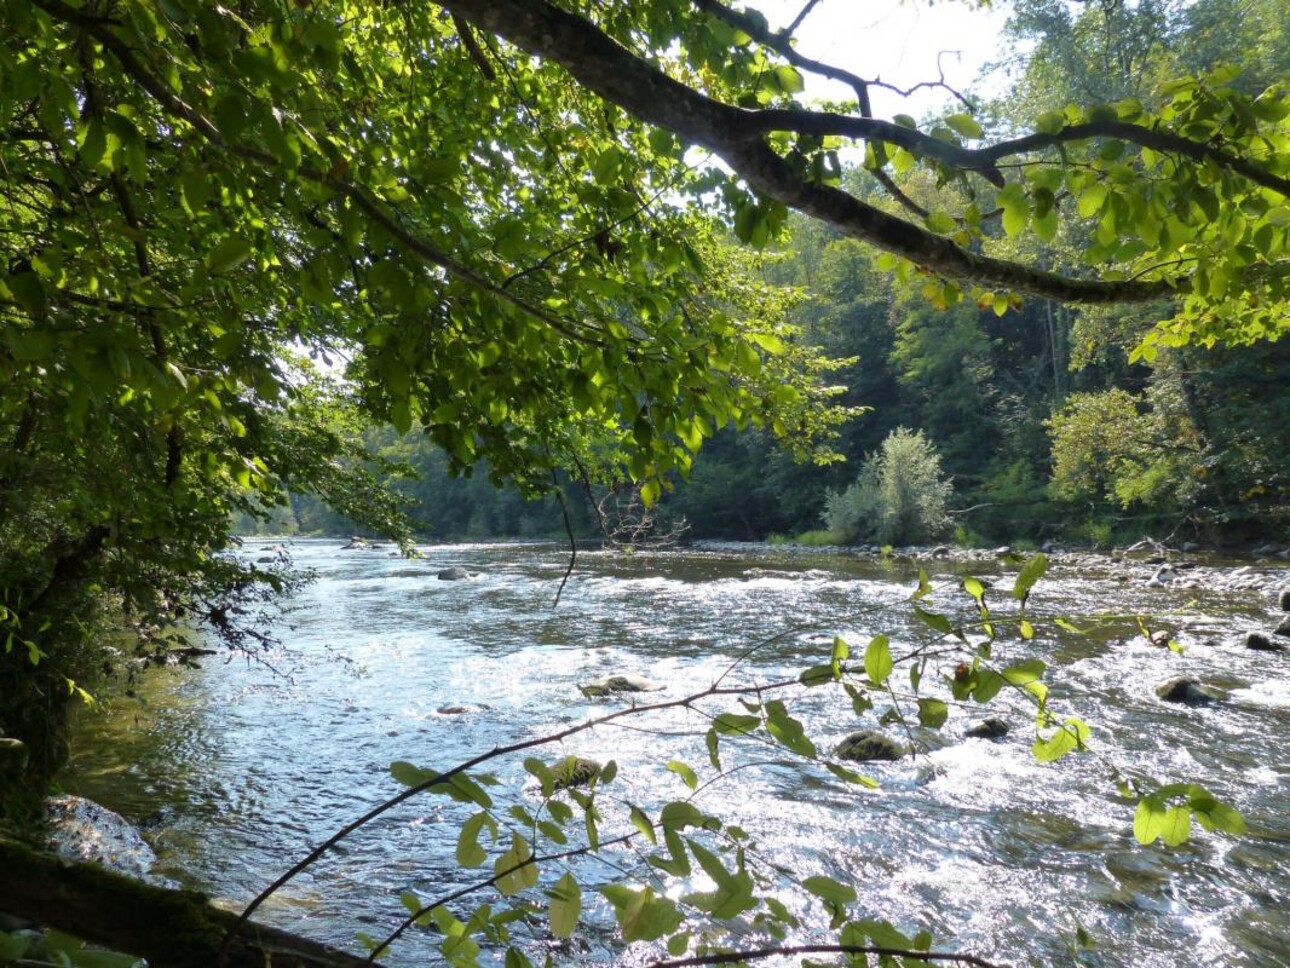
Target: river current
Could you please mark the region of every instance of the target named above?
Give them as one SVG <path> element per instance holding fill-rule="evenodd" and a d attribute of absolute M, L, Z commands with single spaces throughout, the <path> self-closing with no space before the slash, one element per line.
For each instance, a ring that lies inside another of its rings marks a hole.
<path fill-rule="evenodd" d="M 1290 655 L 1246 650 L 1243 635 L 1280 619 L 1267 595 L 1153 588 L 1106 573 L 1077 573 L 1056 559 L 1027 606 L 1037 637 L 998 646 L 1003 664 L 1037 657 L 1047 663 L 1051 707 L 1091 725 L 1090 751 L 1042 765 L 1032 756 L 1034 709 L 1008 689 L 986 709 L 955 706 L 941 731 L 886 726 L 890 736 L 922 745 L 919 756 L 859 768 L 882 785 L 876 791 L 849 784 L 771 743 L 723 743 L 725 778 L 714 781 L 703 738 L 713 713 L 743 710 L 729 697 L 579 734 L 541 753 L 549 761 L 571 754 L 618 763 L 618 776 L 605 790 L 605 837 L 631 829 L 619 804 L 637 804 L 653 817 L 663 803 L 693 795 L 668 760 L 682 759 L 699 774 L 698 807 L 748 831 L 760 871 L 789 866 L 800 879 L 821 873 L 856 888 L 850 916 L 889 920 L 905 933 L 929 930 L 938 950 L 960 950 L 1011 965 L 1282 966 L 1290 957 Z M 441 770 L 500 745 L 538 737 L 628 704 L 632 698 L 587 699 L 576 684 L 615 673 L 646 675 L 667 687 L 639 701 L 685 697 L 717 680 L 742 685 L 776 682 L 828 660 L 835 632 L 859 655 L 874 634 L 887 634 L 895 655 L 939 640 L 906 603 L 917 582 L 917 564 L 799 550 L 715 545 L 655 554 L 582 553 L 557 607 L 553 607 L 568 550 L 546 543 L 430 546 L 414 561 L 318 538 L 287 545 L 295 566 L 315 572 L 276 631 L 284 644 L 264 662 L 207 658 L 200 670 L 158 670 L 107 714 L 84 719 L 64 785 L 142 822 L 160 857 L 158 872 L 240 907 L 318 842 L 400 789 L 388 770 L 395 759 Z M 458 827 L 476 808 L 422 794 L 357 833 L 270 899 L 256 917 L 358 951 L 357 932 L 380 938 L 399 923 L 406 889 L 430 899 L 490 875 L 492 866 L 463 872 L 453 860 Z M 1199 829 L 1183 847 L 1139 846 L 1132 837 L 1133 806 L 1117 794 L 1111 771 L 1200 784 L 1241 811 L 1249 829 L 1239 838 Z M 536 959 L 551 950 L 556 963 L 641 964 L 660 952 L 616 942 L 607 903 L 593 887 L 642 869 L 638 852 L 608 849 L 605 858 L 575 861 L 585 892 L 581 943 L 553 946 L 538 923 L 520 934 Z M 859 717 L 840 689 L 790 689 L 782 696 L 824 753 L 855 729 L 875 728 L 886 703 Z M 972 605 L 957 583 L 969 571 L 995 584 L 986 597 L 1005 615 L 1016 564 L 926 561 L 935 590 L 924 606 L 965 619 Z M 488 763 L 500 815 L 515 799 L 532 811 L 540 802 L 517 756 Z M 1154 697 L 1155 683 L 1185 673 L 1225 692 L 1226 701 L 1201 709 L 1169 705 Z M 817 901 L 784 881 L 781 899 L 803 919 L 796 940 L 823 940 L 828 922 Z M 381 959 L 388 965 L 439 964 L 436 935 L 416 928 Z M 987 714 L 1006 718 L 1014 729 L 1001 741 L 965 738 L 964 730 Z M 1178 656 L 1143 639 L 1135 615 L 1172 632 L 1186 650 Z M 949 698 L 942 681 L 962 656 L 946 655 L 927 666 L 923 691 Z M 450 564 L 478 573 L 465 582 L 436 580 Z M 1088 631 L 1080 636 L 1052 624 L 1059 615 Z M 259 555 L 265 543 L 250 540 L 242 554 Z M 663 879 L 658 888 L 677 897 L 683 889 Z"/>

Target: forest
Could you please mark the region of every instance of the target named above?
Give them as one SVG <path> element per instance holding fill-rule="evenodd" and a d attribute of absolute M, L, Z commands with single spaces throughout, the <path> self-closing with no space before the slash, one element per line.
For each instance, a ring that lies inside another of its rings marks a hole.
<path fill-rule="evenodd" d="M 1009 17 L 990 69 L 969 86 L 928 78 L 945 107 L 920 115 L 874 111 L 874 94 L 901 93 L 865 70 L 863 44 L 845 64 L 825 63 L 795 45 L 794 30 L 828 6 L 808 0 L 782 21 L 722 0 L 443 0 L 437 1 L 0 0 L 0 635 L 0 850 L 41 872 L 29 893 L 7 887 L 1 907 L 162 964 L 260 963 L 282 944 L 311 965 L 334 957 L 291 937 L 248 938 L 244 913 L 233 925 L 176 900 L 179 935 L 139 940 L 127 909 L 60 903 L 58 890 L 96 892 L 102 884 L 18 853 L 69 755 L 68 718 L 140 663 L 162 666 L 208 647 L 266 661 L 278 643 L 274 614 L 307 576 L 230 551 L 244 535 L 355 535 L 389 540 L 411 556 L 419 539 L 602 538 L 621 544 L 688 537 L 830 545 L 1113 548 L 1149 536 L 1174 546 L 1245 550 L 1285 538 L 1290 510 L 1290 8 L 1285 0 L 1003 0 Z M 665 895 L 611 884 L 602 891 L 623 941 L 661 941 L 677 965 L 734 962 L 739 945 L 693 930 L 687 917 L 739 921 L 783 955 L 796 918 L 750 873 L 737 835 L 717 854 L 694 838 L 721 828 L 684 802 L 654 821 L 633 805 L 628 825 L 667 848 L 649 863 L 674 877 L 698 864 L 716 888 L 686 896 L 690 917 Z M 1036 636 L 1025 607 L 1048 562 L 1039 554 L 1019 567 L 1008 621 L 993 620 L 983 583 L 960 582 L 978 640 L 942 681 L 955 703 L 987 702 L 1007 686 L 1035 704 L 1036 756 L 1044 763 L 1086 749 L 1086 724 L 1048 709 L 1043 661 L 991 666 L 995 640 Z M 854 656 L 843 639 L 793 686 L 835 685 L 861 715 L 891 690 L 908 671 L 910 720 L 939 729 L 949 707 L 919 684 L 934 647 L 895 656 L 881 634 Z M 1193 817 L 1206 831 L 1243 831 L 1240 815 L 1198 785 L 1119 781 L 1140 844 L 1186 842 Z M 799 880 L 829 914 L 827 953 L 905 964 L 989 962 L 845 917 L 856 892 L 826 876 Z M 408 924 L 435 926 L 451 964 L 478 964 L 484 934 L 510 967 L 531 962 L 486 904 L 465 921 L 412 897 Z M 715 714 L 708 751 L 752 732 L 814 762 L 818 750 L 782 702 L 736 690 L 746 712 Z M 461 764 L 444 772 L 394 764 L 406 797 L 428 790 L 488 809 L 489 796 Z M 490 882 L 507 899 L 537 885 L 536 856 L 517 832 Z M 545 889 L 556 937 L 578 928 L 582 889 L 571 873 Z M 967 646 L 970 627 L 912 603 L 910 614 Z M 576 793 L 589 853 L 600 847 L 594 795 Z M 531 770 L 548 800 L 564 784 L 547 768 Z M 458 860 L 476 851 L 489 814 L 458 845 Z M 869 779 L 830 762 L 833 777 L 864 787 Z M 933 593 L 920 573 L 913 603 Z"/>

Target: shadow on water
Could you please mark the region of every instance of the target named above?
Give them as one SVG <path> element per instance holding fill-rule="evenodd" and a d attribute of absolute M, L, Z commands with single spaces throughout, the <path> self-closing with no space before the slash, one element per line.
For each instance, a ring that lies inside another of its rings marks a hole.
<path fill-rule="evenodd" d="M 928 637 L 902 604 L 916 583 L 917 563 L 767 548 L 725 546 L 630 557 L 584 552 L 557 610 L 550 607 L 566 561 L 558 544 L 438 546 L 411 562 L 376 551 L 341 552 L 336 541 L 296 541 L 289 549 L 318 579 L 300 594 L 275 672 L 258 663 L 210 661 L 199 671 L 159 671 L 132 700 L 84 723 L 64 785 L 147 824 L 166 875 L 240 905 L 324 837 L 398 789 L 387 768 L 397 758 L 441 769 L 501 743 L 538 736 L 615 706 L 583 698 L 575 684 L 616 672 L 642 673 L 667 685 L 662 697 L 683 696 L 713 681 L 743 656 L 729 681 L 771 683 L 827 659 L 835 631 L 856 645 L 885 632 L 896 654 Z M 1030 602 L 1040 633 L 1031 643 L 1009 645 L 1008 659 L 1038 657 L 1051 664 L 1052 704 L 1093 724 L 1096 754 L 1039 766 L 1030 753 L 1032 711 L 1005 693 L 990 710 L 1011 720 L 1015 731 L 1000 743 L 962 737 L 979 713 L 956 707 L 941 735 L 916 730 L 928 753 L 868 770 L 883 786 L 867 793 L 766 745 L 723 746 L 724 765 L 738 778 L 703 789 L 701 807 L 749 830 L 764 861 L 857 884 L 855 914 L 933 931 L 938 943 L 1016 964 L 1273 966 L 1285 964 L 1290 945 L 1290 791 L 1284 741 L 1290 721 L 1290 686 L 1284 657 L 1239 648 L 1240 633 L 1270 620 L 1270 603 L 1257 595 L 1199 591 L 1144 594 L 1142 583 L 1055 565 Z M 360 930 L 377 936 L 400 919 L 399 893 L 411 887 L 433 897 L 476 879 L 452 860 L 458 827 L 470 810 L 443 797 L 415 798 L 336 850 L 267 905 L 263 917 L 346 947 Z M 678 756 L 706 775 L 705 717 L 734 705 L 708 702 L 701 711 L 675 710 L 634 728 L 601 727 L 550 752 L 617 760 L 614 795 L 650 809 L 689 793 L 665 761 Z M 1131 812 L 1107 778 L 1110 766 L 1166 779 L 1201 780 L 1245 813 L 1251 832 L 1240 840 L 1200 832 L 1183 848 L 1138 847 L 1131 836 Z M 822 748 L 876 722 L 880 708 L 860 719 L 836 690 L 810 690 L 791 702 Z M 1154 683 L 1185 672 L 1230 691 L 1228 703 L 1186 710 L 1155 700 Z M 605 903 L 588 893 L 589 949 L 561 953 L 565 961 L 627 958 L 610 940 Z M 998 584 L 988 595 L 1006 599 L 1015 564 L 925 562 L 946 589 L 968 570 Z M 1134 614 L 1147 608 L 1188 647 L 1181 657 L 1143 641 Z M 396 949 L 392 965 L 433 961 L 435 938 L 422 932 Z M 938 607 L 968 617 L 967 596 L 947 589 L 931 599 Z M 525 783 L 519 762 L 492 764 L 503 789 Z M 1076 636 L 1042 621 L 1060 614 L 1094 630 Z M 613 869 L 589 860 L 579 875 L 594 883 L 613 878 Z M 479 573 L 465 581 L 439 581 L 436 573 L 451 564 Z M 805 933 L 824 931 L 818 912 L 801 904 Z M 952 673 L 954 659 L 928 666 L 927 683 Z M 1082 926 L 1098 947 L 1076 953 L 1075 933 Z"/>

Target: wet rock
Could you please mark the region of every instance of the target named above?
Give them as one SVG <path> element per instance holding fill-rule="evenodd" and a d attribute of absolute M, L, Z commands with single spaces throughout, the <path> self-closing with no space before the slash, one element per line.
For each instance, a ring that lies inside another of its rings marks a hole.
<path fill-rule="evenodd" d="M 1155 693 L 1163 701 L 1197 706 L 1206 705 L 1215 701 L 1217 696 L 1192 677 L 1180 677 L 1167 679 L 1156 686 Z"/>
<path fill-rule="evenodd" d="M 896 761 L 902 759 L 906 752 L 905 748 L 881 732 L 870 730 L 866 730 L 851 734 L 844 738 L 836 749 L 836 755 L 843 759 L 860 762 L 875 761 Z"/>
<path fill-rule="evenodd" d="M 1274 642 L 1267 636 L 1261 633 L 1255 632 L 1251 632 L 1246 635 L 1244 644 L 1247 649 L 1258 651 L 1271 652 L 1280 652 L 1285 650 L 1285 646 L 1279 643 Z"/>
<path fill-rule="evenodd" d="M 995 558 L 1003 558 L 1012 556 L 1015 553 L 1013 548 L 1009 546 L 1001 546 L 994 549 L 992 553 Z"/>
<path fill-rule="evenodd" d="M 273 564 L 276 560 L 274 555 L 262 555 L 256 558 L 256 564 Z"/>
<path fill-rule="evenodd" d="M 1168 630 L 1158 629 L 1150 632 L 1146 637 L 1148 642 L 1154 646 L 1161 648 L 1168 648 L 1171 641 L 1173 641 L 1173 636 Z"/>
<path fill-rule="evenodd" d="M 1182 551 L 1186 553 L 1194 553 L 1200 551 L 1202 547 L 1199 543 L 1193 542 L 1185 542 L 1182 546 Z"/>
<path fill-rule="evenodd" d="M 456 704 L 441 706 L 435 710 L 437 714 L 447 716 L 456 716 L 488 711 L 491 707 L 480 704 Z"/>
<path fill-rule="evenodd" d="M 1274 634 L 1280 636 L 1290 637 L 1290 617 L 1285 617 L 1274 631 Z"/>
<path fill-rule="evenodd" d="M 459 566 L 452 566 L 438 572 L 437 579 L 443 581 L 467 580 L 471 578 L 471 574 L 465 569 Z"/>
<path fill-rule="evenodd" d="M 990 717 L 969 728 L 964 735 L 968 737 L 994 740 L 1004 738 L 1010 731 L 1009 725 L 1004 721 L 995 717 Z"/>
<path fill-rule="evenodd" d="M 1280 590 L 1277 600 L 1279 606 L 1283 611 L 1290 612 L 1290 586 Z"/>
<path fill-rule="evenodd" d="M 550 765 L 551 771 L 555 779 L 554 788 L 558 790 L 587 785 L 601 768 L 601 764 L 593 760 L 579 757 L 567 757 Z"/>
<path fill-rule="evenodd" d="M 579 689 L 586 697 L 599 697 L 619 693 L 632 693 L 662 691 L 665 685 L 641 676 L 628 674 L 616 674 L 579 685 Z"/>
<path fill-rule="evenodd" d="M 49 797 L 45 804 L 49 846 L 60 857 L 71 861 L 95 863 L 128 876 L 148 880 L 156 855 L 134 826 L 118 814 L 90 800 L 74 796 Z"/>
<path fill-rule="evenodd" d="M 1256 556 L 1270 556 L 1278 554 L 1280 550 L 1280 546 L 1274 543 L 1268 543 L 1253 549 L 1252 554 Z"/>
<path fill-rule="evenodd" d="M 352 536 L 348 542 L 342 546 L 341 550 L 368 550 L 370 546 L 366 539 L 360 536 Z"/>
<path fill-rule="evenodd" d="M 1147 582 L 1148 587 L 1163 587 L 1171 583 L 1176 580 L 1177 576 L 1173 569 L 1167 564 L 1162 564 Z"/>
<path fill-rule="evenodd" d="M 948 546 L 941 545 L 934 548 L 930 551 L 930 556 L 934 558 L 945 558 L 950 556 L 950 550 Z"/>

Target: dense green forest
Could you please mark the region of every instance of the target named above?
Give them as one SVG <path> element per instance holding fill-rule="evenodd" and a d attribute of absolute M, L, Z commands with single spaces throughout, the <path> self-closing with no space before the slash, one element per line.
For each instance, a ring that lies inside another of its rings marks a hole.
<path fill-rule="evenodd" d="M 67 754 L 66 715 L 127 663 L 174 658 L 195 636 L 247 655 L 273 647 L 271 612 L 298 577 L 227 552 L 237 531 L 360 532 L 397 540 L 634 532 L 644 514 L 669 533 L 742 538 L 813 533 L 810 541 L 1115 542 L 1137 534 L 1240 545 L 1287 525 L 1290 437 L 1290 8 L 1285 0 L 1016 0 L 995 70 L 1007 78 L 926 117 L 875 114 L 870 93 L 891 86 L 799 52 L 790 26 L 716 0 L 441 0 L 437 3 L 0 0 L 0 735 L 6 742 L 0 814 L 31 822 Z M 615 911 L 627 940 L 676 931 L 682 916 L 645 888 Z M 1153 794 L 1135 790 L 1148 824 L 1223 806 L 1194 792 Z M 1040 718 L 1052 759 L 1083 746 L 1082 724 Z M 694 855 L 746 911 L 762 903 L 701 846 Z M 885 642 L 864 660 L 877 686 L 893 671 Z M 840 83 L 826 102 L 807 96 L 806 75 Z M 805 748 L 781 705 L 766 726 Z M 1043 561 L 1016 580 L 1021 609 Z M 210 963 L 196 931 L 185 964 Z M 446 783 L 414 771 L 414 789 Z M 850 655 L 835 644 L 831 679 Z M 1029 695 L 1047 695 L 1022 668 Z"/>

